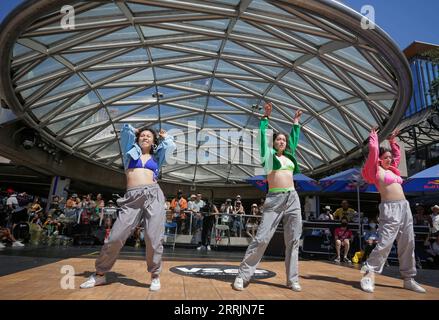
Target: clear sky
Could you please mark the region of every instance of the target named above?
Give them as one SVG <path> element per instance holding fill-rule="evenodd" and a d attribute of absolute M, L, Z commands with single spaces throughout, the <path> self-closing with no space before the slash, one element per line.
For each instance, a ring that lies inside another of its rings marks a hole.
<path fill-rule="evenodd" d="M 359 12 L 364 5 L 372 5 L 375 9 L 376 18 L 376 23 L 389 34 L 402 49 L 406 48 L 409 44 L 416 40 L 419 41 L 439 44 L 439 0 L 342 0 L 343 3 Z M 3 21 L 4 17 L 16 6 L 23 1 L 20 0 L 0 0 L 0 21 Z"/>

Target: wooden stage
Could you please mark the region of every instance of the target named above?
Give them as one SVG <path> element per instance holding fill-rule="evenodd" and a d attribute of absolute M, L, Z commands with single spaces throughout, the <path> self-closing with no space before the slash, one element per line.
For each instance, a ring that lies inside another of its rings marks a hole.
<path fill-rule="evenodd" d="M 264 261 L 258 266 L 276 273 L 275 277 L 255 280 L 245 291 L 239 292 L 232 289 L 230 280 L 208 279 L 180 275 L 170 271 L 171 267 L 184 265 L 207 264 L 211 265 L 220 264 L 239 266 L 238 261 L 214 261 L 197 257 L 190 259 L 164 259 L 164 268 L 161 276 L 162 290 L 152 293 L 148 290 L 150 277 L 146 272 L 146 263 L 139 259 L 127 259 L 123 257 L 117 261 L 112 271 L 108 275 L 111 284 L 90 289 L 79 289 L 79 286 L 94 269 L 95 254 L 63 259 L 38 258 L 26 256 L 10 256 L 0 255 L 0 264 L 7 262 L 11 264 L 24 263 L 31 265 L 23 270 L 13 271 L 0 277 L 0 300 L 19 300 L 23 299 L 38 300 L 56 299 L 65 300 L 124 299 L 139 300 L 195 300 L 199 299 L 214 300 L 233 300 L 238 299 L 247 300 L 268 299 L 355 300 L 386 300 L 439 299 L 439 272 L 435 270 L 420 270 L 417 280 L 427 289 L 428 294 L 419 294 L 402 289 L 402 282 L 397 275 L 397 267 L 391 267 L 387 272 L 393 276 L 377 275 L 376 280 L 376 292 L 372 294 L 362 292 L 359 286 L 360 274 L 358 270 L 347 265 L 338 265 L 324 261 L 300 261 L 300 272 L 303 291 L 298 293 L 285 288 L 285 269 L 283 261 Z M 60 269 L 65 265 L 74 266 L 74 289 L 62 289 L 60 285 L 63 275 Z"/>

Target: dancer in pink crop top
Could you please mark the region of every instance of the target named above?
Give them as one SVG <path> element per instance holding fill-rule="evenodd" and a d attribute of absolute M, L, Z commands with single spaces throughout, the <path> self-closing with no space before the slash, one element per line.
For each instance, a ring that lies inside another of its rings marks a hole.
<path fill-rule="evenodd" d="M 362 268 L 363 277 L 360 284 L 362 289 L 367 292 L 374 292 L 375 273 L 381 273 L 384 265 L 391 250 L 395 239 L 397 241 L 398 255 L 401 276 L 404 280 L 403 285 L 404 288 L 420 293 L 427 292 L 413 279 L 416 275 L 416 267 L 414 250 L 415 246 L 412 213 L 408 202 L 405 197 L 402 186 L 402 180 L 398 167 L 400 160 L 400 148 L 395 139 L 399 132 L 397 129 L 388 138 L 391 149 L 380 148 L 377 133 L 375 127 L 370 131 L 369 142 L 369 154 L 362 171 L 363 178 L 369 183 L 375 184 L 380 193 L 381 201 L 379 208 L 379 241 Z"/>

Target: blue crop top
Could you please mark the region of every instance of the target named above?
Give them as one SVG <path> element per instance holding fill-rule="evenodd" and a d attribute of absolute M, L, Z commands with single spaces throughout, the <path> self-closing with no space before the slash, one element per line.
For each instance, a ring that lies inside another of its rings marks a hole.
<path fill-rule="evenodd" d="M 153 171 L 154 176 L 154 180 L 157 180 L 159 170 L 157 162 L 155 161 L 153 157 L 152 157 L 146 162 L 144 166 L 143 166 L 141 158 L 140 157 L 136 160 L 135 160 L 131 158 L 127 169 L 141 168 L 148 169 L 152 171 Z"/>

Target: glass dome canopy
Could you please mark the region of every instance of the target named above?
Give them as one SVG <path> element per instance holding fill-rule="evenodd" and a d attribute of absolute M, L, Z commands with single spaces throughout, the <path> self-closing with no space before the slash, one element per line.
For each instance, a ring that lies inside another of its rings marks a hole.
<path fill-rule="evenodd" d="M 125 122 L 137 127 L 148 125 L 175 133 L 178 148 L 173 166 L 164 167 L 162 180 L 181 183 L 223 183 L 227 181 L 240 181 L 261 172 L 255 139 L 264 101 L 272 101 L 274 108 L 270 121 L 271 129 L 289 132 L 296 109 L 303 110 L 301 139 L 296 153 L 303 172 L 320 172 L 349 160 L 349 156 L 360 155 L 371 126 L 380 126 L 384 134 L 397 125 L 411 96 L 411 79 L 406 60 L 388 36 L 377 27 L 372 30 L 361 30 L 361 15 L 334 1 L 266 1 L 260 0 L 158 1 L 88 2 L 42 0 L 38 6 L 30 2 L 23 4 L 19 15 L 13 12 L 5 22 L 1 38 L 12 58 L 2 70 L 1 86 L 8 104 L 13 111 L 59 147 L 86 160 L 118 170 L 123 170 L 117 133 Z M 62 29 L 60 9 L 65 3 L 73 6 L 75 13 L 74 29 Z"/>

